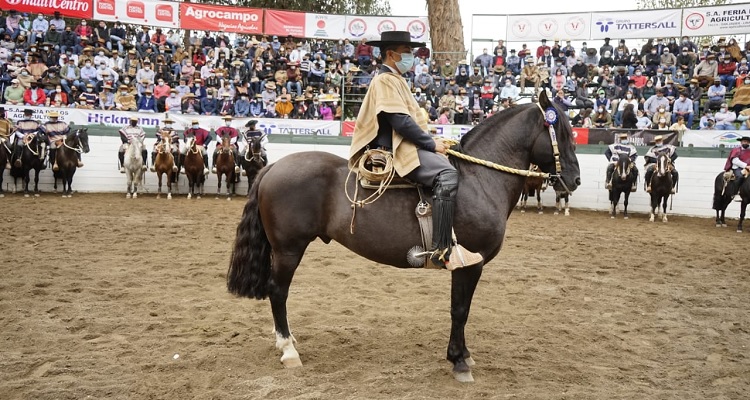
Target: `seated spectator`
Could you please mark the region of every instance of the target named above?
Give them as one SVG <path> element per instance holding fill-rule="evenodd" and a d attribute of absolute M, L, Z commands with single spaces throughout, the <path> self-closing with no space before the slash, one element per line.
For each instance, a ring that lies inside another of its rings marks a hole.
<path fill-rule="evenodd" d="M 639 109 L 636 114 L 637 116 L 637 122 L 636 127 L 639 129 L 648 129 L 650 128 L 652 123 L 644 111 Z"/>
<path fill-rule="evenodd" d="M 715 122 L 716 120 L 716 130 L 732 130 L 736 129 L 734 122 L 737 117 L 734 111 L 729 110 L 726 103 L 721 103 L 720 108 L 718 112 L 714 114 Z"/>
<path fill-rule="evenodd" d="M 664 107 L 660 106 L 656 113 L 654 113 L 652 117 L 652 121 L 654 128 L 658 124 L 661 119 L 666 119 L 667 123 L 672 119 L 671 113 L 668 111 L 670 107 L 666 106 Z"/>
<path fill-rule="evenodd" d="M 137 107 L 135 97 L 130 91 L 128 85 L 122 84 L 119 88 L 119 93 L 115 97 L 115 109 L 122 111 L 135 111 Z"/>
<path fill-rule="evenodd" d="M 24 105 L 24 99 L 25 89 L 19 85 L 19 79 L 12 79 L 11 84 L 5 88 L 4 94 L 5 104 L 16 105 Z"/>
<path fill-rule="evenodd" d="M 669 131 L 674 131 L 678 133 L 678 142 L 682 143 L 682 138 L 684 134 L 685 131 L 689 130 L 689 126 L 685 124 L 685 120 L 683 116 L 678 116 L 676 122 L 669 127 Z"/>
<path fill-rule="evenodd" d="M 63 91 L 61 86 L 59 84 L 54 90 L 47 94 L 47 98 L 46 105 L 50 107 L 68 107 L 68 101 L 67 94 Z"/>
<path fill-rule="evenodd" d="M 593 117 L 592 122 L 595 128 L 610 128 L 612 125 L 612 121 L 611 114 L 608 112 L 606 107 L 602 105 L 599 105 L 596 112 Z"/>
<path fill-rule="evenodd" d="M 165 112 L 171 112 L 169 111 L 180 113 L 181 111 L 181 102 L 182 104 L 181 98 L 178 94 L 176 89 L 170 89 L 169 96 L 165 100 Z"/>
<path fill-rule="evenodd" d="M 206 92 L 206 96 L 202 99 L 200 101 L 201 115 L 216 115 L 217 108 L 218 104 L 217 100 L 214 98 L 214 93 L 215 93 L 213 89 L 208 89 Z"/>
<path fill-rule="evenodd" d="M 737 87 L 734 92 L 733 98 L 731 103 L 731 107 L 734 112 L 738 113 L 747 108 L 750 107 L 750 76 L 744 77 L 744 81 L 740 81 L 743 85 Z"/>
<path fill-rule="evenodd" d="M 262 94 L 256 94 L 256 96 L 250 100 L 250 112 L 249 117 L 261 117 L 265 112 L 264 105 L 262 99 Z"/>
<path fill-rule="evenodd" d="M 30 84 L 30 86 L 24 93 L 23 99 L 26 106 L 44 106 L 47 98 L 43 90 L 38 82 L 32 81 Z"/>
<path fill-rule="evenodd" d="M 224 116 L 232 116 L 234 113 L 235 106 L 231 96 L 229 92 L 225 92 L 221 94 L 221 98 L 220 102 L 217 106 L 217 115 Z"/>
<path fill-rule="evenodd" d="M 242 93 L 239 98 L 234 105 L 234 117 L 247 117 L 250 111 L 250 102 L 248 98 L 248 93 Z"/>
<path fill-rule="evenodd" d="M 706 107 L 713 110 L 718 108 L 725 100 L 726 92 L 727 92 L 726 87 L 721 84 L 721 80 L 718 76 L 714 80 L 714 84 L 708 87 L 707 95 L 708 99 L 708 103 Z"/>
<path fill-rule="evenodd" d="M 144 95 L 140 99 L 138 106 L 138 112 L 144 112 L 153 113 L 157 112 L 156 98 L 152 94 L 152 90 L 147 88 L 144 92 Z"/>
<path fill-rule="evenodd" d="M 182 103 L 181 108 L 182 110 L 182 114 L 191 115 L 200 115 L 201 113 L 200 100 L 196 98 L 196 97 L 193 93 L 189 93 L 184 95 L 182 99 Z"/>
<path fill-rule="evenodd" d="M 683 90 L 679 95 L 678 99 L 674 102 L 673 106 L 672 121 L 676 122 L 679 117 L 683 117 L 683 120 L 687 122 L 687 126 L 692 126 L 694 113 L 694 109 L 692 100 L 688 98 L 686 93 Z"/>

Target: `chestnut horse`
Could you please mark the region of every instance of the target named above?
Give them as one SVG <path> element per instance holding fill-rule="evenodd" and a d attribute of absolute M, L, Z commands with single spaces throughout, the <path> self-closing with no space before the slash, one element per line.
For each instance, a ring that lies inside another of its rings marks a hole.
<path fill-rule="evenodd" d="M 187 143 L 186 155 L 185 155 L 183 164 L 184 172 L 188 179 L 189 190 L 186 198 L 190 199 L 195 195 L 199 200 L 203 194 L 203 190 L 205 179 L 203 157 L 194 137 L 191 137 Z"/>
<path fill-rule="evenodd" d="M 408 258 L 409 250 L 422 242 L 414 209 L 421 200 L 417 190 L 387 190 L 376 203 L 357 208 L 353 231 L 351 225 L 353 208 L 344 191 L 349 171 L 346 159 L 324 152 L 303 152 L 288 156 L 261 170 L 253 185 L 238 228 L 227 276 L 228 291 L 239 296 L 260 299 L 270 298 L 276 337 L 276 347 L 284 353 L 281 360 L 286 367 L 300 366 L 301 362 L 288 324 L 286 304 L 293 276 L 309 244 L 318 237 L 327 244 L 333 239 L 361 256 L 380 263 L 403 268 L 411 267 Z M 570 123 L 564 111 L 552 104 L 543 91 L 539 103 L 517 106 L 498 113 L 479 124 L 463 137 L 460 144 L 462 153 L 493 163 L 493 168 L 461 160 L 454 160 L 461 178 L 456 203 L 454 230 L 462 245 L 470 251 L 480 253 L 487 263 L 500 253 L 509 216 L 519 198 L 525 179 L 523 175 L 497 171 L 503 166 L 527 171 L 531 162 L 537 164 L 543 172 L 558 172 L 551 181 L 553 187 L 564 187 L 571 192 L 580 184 L 579 170 Z M 451 330 L 446 359 L 452 362 L 454 377 L 461 382 L 473 381 L 470 366 L 474 362 L 466 345 L 464 332 L 474 292 L 483 269 L 483 263 L 452 271 L 451 308 Z M 348 189 L 351 194 L 357 182 L 350 180 Z M 363 197 L 373 192 L 361 189 Z M 333 279 L 328 285 L 336 291 Z M 547 123 L 552 123 L 553 130 L 548 130 Z"/>
<path fill-rule="evenodd" d="M 223 176 L 226 182 L 227 195 L 227 200 L 230 200 L 235 191 L 236 176 L 235 171 L 236 163 L 232 144 L 230 142 L 230 137 L 226 136 L 222 138 L 220 149 L 217 150 L 217 156 L 215 165 L 218 184 L 216 198 L 217 198 L 221 195 L 222 177 Z"/>
<path fill-rule="evenodd" d="M 151 156 L 155 158 L 154 169 L 158 179 L 158 186 L 157 199 L 161 198 L 163 177 L 166 177 L 167 187 L 167 199 L 172 199 L 172 184 L 174 176 L 178 170 L 175 163 L 175 158 L 172 152 L 172 138 L 169 132 L 165 131 L 162 131 L 160 141 L 156 148 L 156 154 Z"/>

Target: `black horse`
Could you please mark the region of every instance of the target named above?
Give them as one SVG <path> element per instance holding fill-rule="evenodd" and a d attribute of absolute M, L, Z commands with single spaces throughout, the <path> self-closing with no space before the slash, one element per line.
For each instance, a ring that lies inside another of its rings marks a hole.
<path fill-rule="evenodd" d="M 64 137 L 57 148 L 56 155 L 56 161 L 58 166 L 58 170 L 53 172 L 54 180 L 54 189 L 57 193 L 57 181 L 62 180 L 62 197 L 72 197 L 72 183 L 73 177 L 77 169 L 79 158 L 82 153 L 88 153 L 89 151 L 87 128 L 80 128 L 75 131 L 72 131 Z"/>
<path fill-rule="evenodd" d="M 740 186 L 739 189 L 739 194 L 741 198 L 740 213 L 739 221 L 738 223 L 737 232 L 743 232 L 743 222 L 746 215 L 746 210 L 747 206 L 750 202 L 750 179 L 746 178 Z"/>
<path fill-rule="evenodd" d="M 421 201 L 417 190 L 387 190 L 375 204 L 356 208 L 356 219 L 352 221 L 353 208 L 344 191 L 348 173 L 347 160 L 324 152 L 304 152 L 289 156 L 261 170 L 253 185 L 238 228 L 227 277 L 228 290 L 239 296 L 260 299 L 270 298 L 276 333 L 276 347 L 284 352 L 281 361 L 288 367 L 301 366 L 288 323 L 286 304 L 292 279 L 308 245 L 318 237 L 326 243 L 335 240 L 356 253 L 373 261 L 402 268 L 412 267 L 407 257 L 411 249 L 422 242 L 414 207 Z M 546 94 L 541 94 L 538 104 L 521 105 L 503 111 L 482 122 L 462 138 L 460 145 L 463 153 L 498 164 L 524 170 L 534 163 L 545 172 L 556 172 L 556 158 L 562 173 L 551 182 L 552 186 L 575 190 L 580 183 L 579 171 L 570 124 L 564 112 L 550 102 Z M 460 176 L 454 230 L 462 245 L 470 251 L 480 253 L 486 262 L 491 261 L 501 250 L 508 218 L 519 198 L 525 180 L 524 176 L 502 172 L 462 160 L 455 160 Z M 470 368 L 473 360 L 466 346 L 464 331 L 475 289 L 484 267 L 482 263 L 452 271 L 451 308 L 451 331 L 446 358 L 453 363 L 454 376 L 461 382 L 473 380 Z M 553 126 L 557 134 L 548 131 L 542 109 L 555 112 L 558 117 Z M 347 187 L 351 194 L 358 183 L 352 180 Z M 362 189 L 362 195 L 367 196 L 374 192 Z"/>
<path fill-rule="evenodd" d="M 9 163 L 11 152 L 9 148 L 8 149 L 7 144 L 4 140 L 0 142 L 0 198 L 5 196 L 3 188 L 4 173 L 6 169 L 6 165 Z"/>
<path fill-rule="evenodd" d="M 609 192 L 609 197 L 611 204 L 610 214 L 613 219 L 616 217 L 618 204 L 622 194 L 624 194 L 624 206 L 623 215 L 625 220 L 629 218 L 627 209 L 632 186 L 637 178 L 633 170 L 633 163 L 626 153 L 620 153 L 612 177 L 612 188 Z"/>
<path fill-rule="evenodd" d="M 651 208 L 649 221 L 654 223 L 655 217 L 655 213 L 657 213 L 661 204 L 662 218 L 662 222 L 668 222 L 667 213 L 667 203 L 673 186 L 672 173 L 673 166 L 670 158 L 665 152 L 658 156 L 653 173 L 651 176 L 651 182 L 645 183 L 651 187 L 650 197 L 651 203 Z"/>
<path fill-rule="evenodd" d="M 41 170 L 45 168 L 45 157 L 43 144 L 47 142 L 47 135 L 40 131 L 39 132 L 27 134 L 24 138 L 21 144 L 23 147 L 20 159 L 22 163 L 21 168 L 13 166 L 11 169 L 11 174 L 14 178 L 14 194 L 17 190 L 17 179 L 23 179 L 24 185 L 24 196 L 29 197 L 30 172 L 33 168 L 35 172 L 34 183 L 34 195 L 38 197 L 40 194 L 38 187 L 39 175 Z"/>
<path fill-rule="evenodd" d="M 715 179 L 713 199 L 713 204 L 712 208 L 717 211 L 715 221 L 716 227 L 726 227 L 725 216 L 726 209 L 738 191 L 738 179 L 728 180 L 724 175 L 731 176 L 732 172 L 720 172 Z"/>
<path fill-rule="evenodd" d="M 250 190 L 257 175 L 260 170 L 267 165 L 267 158 L 263 153 L 262 142 L 266 135 L 249 137 L 248 138 L 244 133 L 243 136 L 247 144 L 244 154 L 242 156 L 241 163 L 243 170 L 243 174 L 247 176 L 248 188 L 248 195 L 250 194 Z"/>

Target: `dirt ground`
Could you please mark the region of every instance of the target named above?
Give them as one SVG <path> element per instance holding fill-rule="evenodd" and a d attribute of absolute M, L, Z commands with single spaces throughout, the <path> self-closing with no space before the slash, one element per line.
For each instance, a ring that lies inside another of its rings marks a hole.
<path fill-rule="evenodd" d="M 449 330 L 449 273 L 442 271 L 400 270 L 366 261 L 336 244 L 312 243 L 296 275 L 289 301 L 289 318 L 304 365 L 303 369 L 283 370 L 274 343 L 269 303 L 231 297 L 224 287 L 230 249 L 244 201 L 165 199 L 157 200 L 151 195 L 128 201 L 121 195 L 78 194 L 71 200 L 47 194 L 37 199 L 10 196 L 0 200 L 4 249 L 0 258 L 0 399 L 439 399 L 746 399 L 750 389 L 750 270 L 744 248 L 750 236 L 714 227 L 712 220 L 674 216 L 668 224 L 649 223 L 644 215 L 635 215 L 628 221 L 612 220 L 604 213 L 573 210 L 570 217 L 515 212 L 511 218 L 503 252 L 487 266 L 475 296 L 466 336 L 476 362 L 473 384 L 460 384 L 453 380 L 445 355 Z"/>

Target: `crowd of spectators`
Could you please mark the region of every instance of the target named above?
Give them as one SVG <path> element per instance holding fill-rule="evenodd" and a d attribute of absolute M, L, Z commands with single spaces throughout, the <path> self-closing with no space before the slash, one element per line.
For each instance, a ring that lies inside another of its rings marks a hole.
<path fill-rule="evenodd" d="M 5 104 L 225 116 L 335 120 L 355 118 L 356 106 L 342 110 L 342 95 L 355 99 L 365 93 L 371 79 L 381 71 L 379 49 L 362 41 L 309 39 L 288 37 L 239 35 L 232 39 L 222 33 L 194 32 L 186 39 L 179 30 L 166 30 L 97 21 L 63 19 L 57 11 L 51 18 L 42 14 L 28 16 L 12 10 L 0 17 L 0 80 L 2 100 Z M 687 37 L 649 40 L 639 48 L 629 48 L 625 39 L 615 45 L 608 39 L 597 49 L 584 43 L 580 49 L 556 39 L 551 46 L 544 39 L 534 51 L 523 43 L 520 50 L 510 49 L 500 39 L 491 54 L 487 49 L 472 61 L 457 62 L 432 57 L 428 48 L 415 49 L 415 67 L 404 75 L 429 120 L 434 123 L 474 124 L 534 92 L 526 87 L 550 89 L 561 108 L 581 110 L 572 120 L 577 126 L 670 129 L 750 129 L 750 83 L 747 60 L 750 42 L 741 47 L 734 38 L 696 44 Z"/>

